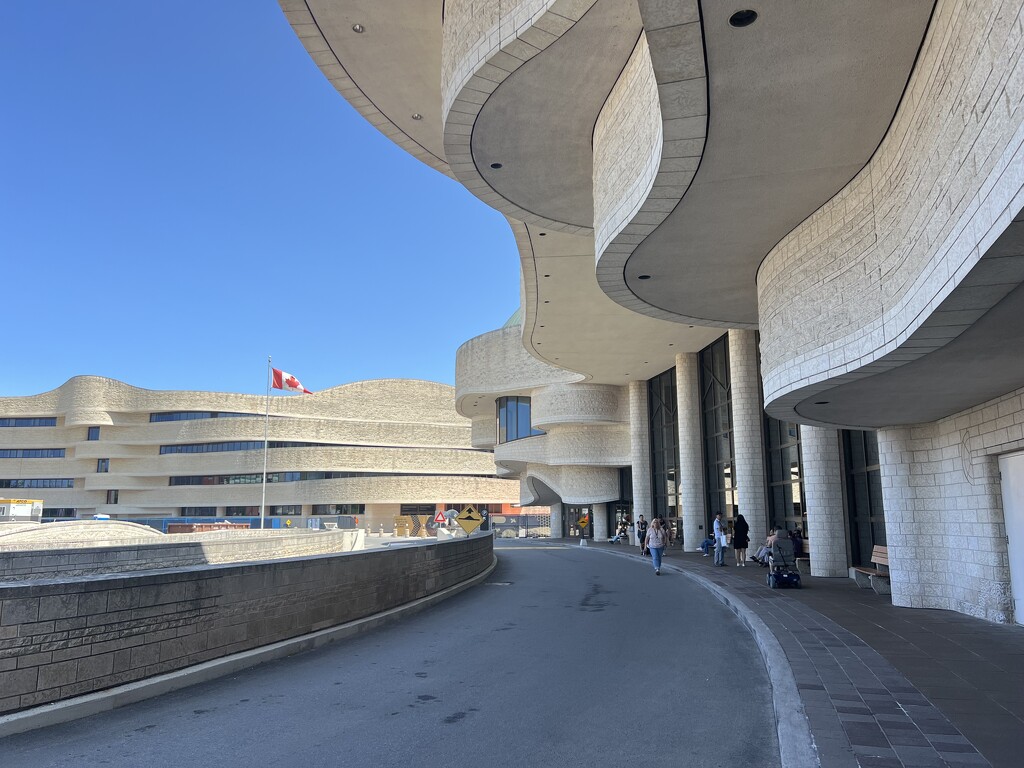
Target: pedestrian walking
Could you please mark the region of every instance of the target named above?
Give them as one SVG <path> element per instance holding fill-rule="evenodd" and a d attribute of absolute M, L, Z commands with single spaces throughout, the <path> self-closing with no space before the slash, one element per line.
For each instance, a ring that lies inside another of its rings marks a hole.
<path fill-rule="evenodd" d="M 660 575 L 660 570 L 662 561 L 662 557 L 668 540 L 667 531 L 662 527 L 660 519 L 655 518 L 652 522 L 645 538 L 645 547 L 650 553 L 655 571 L 655 575 Z"/>
<path fill-rule="evenodd" d="M 648 530 L 648 523 L 642 514 L 639 515 L 635 525 L 637 541 L 641 549 L 641 555 L 648 555 L 646 544 L 646 537 Z"/>
<path fill-rule="evenodd" d="M 738 514 L 734 523 L 732 544 L 734 551 L 736 566 L 745 566 L 747 549 L 749 544 L 749 526 L 742 514 Z"/>

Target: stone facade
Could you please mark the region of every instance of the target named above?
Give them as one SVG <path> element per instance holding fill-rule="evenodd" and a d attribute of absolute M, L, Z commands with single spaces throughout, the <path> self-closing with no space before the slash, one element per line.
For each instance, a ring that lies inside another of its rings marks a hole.
<path fill-rule="evenodd" d="M 758 353 L 754 331 L 730 330 L 728 336 L 732 401 L 733 439 L 735 454 L 735 480 L 739 509 L 749 524 L 750 541 L 756 542 L 765 539 L 767 524 L 767 507 L 764 439 L 764 420 L 757 361 Z"/>
<path fill-rule="evenodd" d="M 0 447 L 17 449 L 62 448 L 64 458 L 0 459 L 0 480 L 19 482 L 43 479 L 72 479 L 74 488 L 19 488 L 0 491 L 43 498 L 47 508 L 76 509 L 83 518 L 99 512 L 115 517 L 178 517 L 184 507 L 212 508 L 222 517 L 227 507 L 260 507 L 266 400 L 264 396 L 205 392 L 166 392 L 145 390 L 100 377 L 75 377 L 56 390 L 32 397 L 0 398 L 0 417 L 54 417 L 56 427 L 0 427 Z M 470 422 L 454 410 L 454 390 L 446 385 L 410 380 L 380 380 L 349 384 L 308 395 L 270 398 L 269 441 L 300 443 L 294 447 L 272 447 L 268 453 L 267 473 L 335 473 L 343 476 L 267 483 L 266 506 L 298 505 L 307 517 L 316 505 L 361 504 L 366 506 L 364 523 L 389 529 L 401 503 L 512 503 L 518 494 L 515 482 L 496 478 L 491 452 L 470 446 Z M 161 446 L 253 442 L 254 449 L 192 453 L 161 453 Z M 170 412 L 247 414 L 243 416 L 152 422 L 151 415 Z M 169 485 L 173 477 L 209 477 L 209 484 Z M 224 476 L 256 476 L 256 481 L 223 483 L 212 479 Z M 88 440 L 89 427 L 99 427 L 99 440 Z M 102 458 L 110 461 L 106 471 L 99 471 Z M 107 491 L 117 491 L 116 503 Z"/>
<path fill-rule="evenodd" d="M 848 564 L 843 489 L 843 469 L 838 432 L 833 429 L 808 426 L 800 426 L 802 471 L 804 480 L 804 494 L 807 507 L 807 539 L 812 543 L 810 557 L 811 576 L 844 577 L 848 575 Z"/>
<path fill-rule="evenodd" d="M 949 1 L 938 3 L 922 50 L 890 130 L 869 163 L 847 187 L 785 237 L 766 257 L 757 277 L 766 403 L 800 387 L 853 374 L 899 348 L 968 274 L 1024 205 L 1024 113 L 1020 109 L 1024 32 L 1016 18 L 1022 3 Z M 903 363 L 946 342 L 938 338 L 931 346 L 918 344 L 889 365 Z"/>

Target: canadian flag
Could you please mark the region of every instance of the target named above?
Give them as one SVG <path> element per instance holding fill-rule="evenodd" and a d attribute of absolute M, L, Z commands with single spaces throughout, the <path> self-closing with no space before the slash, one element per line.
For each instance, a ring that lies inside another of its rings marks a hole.
<path fill-rule="evenodd" d="M 293 375 L 278 369 L 272 369 L 272 387 L 278 389 L 295 392 L 300 392 L 308 394 L 314 394 L 303 387 L 300 381 Z"/>

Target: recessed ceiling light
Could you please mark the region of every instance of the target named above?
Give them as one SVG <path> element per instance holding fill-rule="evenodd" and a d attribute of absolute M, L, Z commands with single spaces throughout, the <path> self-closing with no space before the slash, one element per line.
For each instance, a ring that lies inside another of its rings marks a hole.
<path fill-rule="evenodd" d="M 543 277 L 548 278 L 550 277 L 550 274 L 544 274 Z"/>
<path fill-rule="evenodd" d="M 503 164 L 498 162 L 494 162 L 496 163 L 491 163 L 490 166 L 493 169 L 501 169 L 503 166 Z"/>
<path fill-rule="evenodd" d="M 667 345 L 671 347 L 675 345 L 673 343 L 669 343 L 669 344 Z"/>
<path fill-rule="evenodd" d="M 643 364 L 646 364 L 644 365 L 648 364 L 648 361 L 644 361 Z"/>
<path fill-rule="evenodd" d="M 545 304 L 549 304 L 550 302 L 549 300 L 545 300 L 544 302 Z"/>
<path fill-rule="evenodd" d="M 413 113 L 411 116 L 412 119 L 417 121 L 422 120 L 423 116 L 419 113 Z"/>
<path fill-rule="evenodd" d="M 638 278 L 640 280 L 647 280 L 651 278 L 651 276 L 649 275 L 643 274 L 645 275 L 639 275 Z"/>
<path fill-rule="evenodd" d="M 817 401 L 813 404 L 818 405 L 825 405 L 830 403 L 830 401 Z"/>
<path fill-rule="evenodd" d="M 539 236 L 546 236 L 547 233 L 543 232 L 541 232 L 540 231 Z"/>
<path fill-rule="evenodd" d="M 541 328 L 542 328 L 546 327 L 543 325 L 538 326 Z"/>
<path fill-rule="evenodd" d="M 741 10 L 733 13 L 729 20 L 729 24 L 734 27 L 739 28 L 748 26 L 756 21 L 758 15 L 755 11 L 747 9 L 749 10 Z"/>
<path fill-rule="evenodd" d="M 357 23 L 352 25 L 352 30 L 359 34 L 363 33 L 365 31 L 365 27 L 361 24 Z"/>

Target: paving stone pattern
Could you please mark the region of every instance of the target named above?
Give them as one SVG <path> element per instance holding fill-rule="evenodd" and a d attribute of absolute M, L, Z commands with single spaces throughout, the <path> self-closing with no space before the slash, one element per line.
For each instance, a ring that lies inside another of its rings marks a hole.
<path fill-rule="evenodd" d="M 755 612 L 776 636 L 790 663 L 823 768 L 964 768 L 974 766 L 1017 768 L 1024 753 L 1024 627 L 997 624 L 948 611 L 894 607 L 887 598 L 858 588 L 849 580 L 804 577 L 805 589 L 771 591 L 765 584 L 766 570 L 756 567 L 711 568 L 709 559 L 671 547 L 665 561 L 707 579 Z"/>

